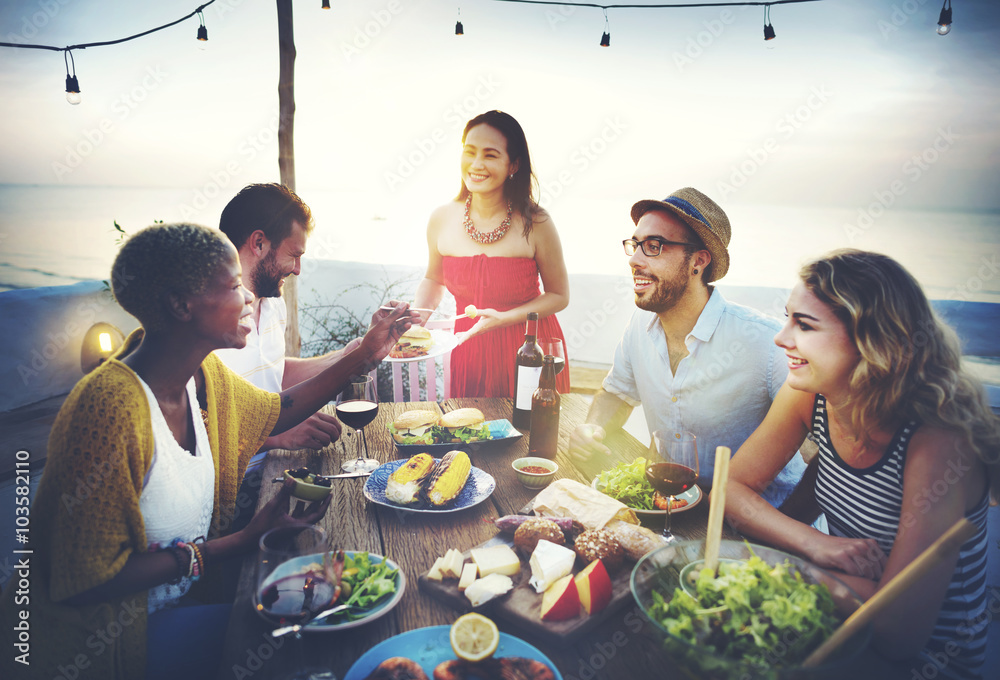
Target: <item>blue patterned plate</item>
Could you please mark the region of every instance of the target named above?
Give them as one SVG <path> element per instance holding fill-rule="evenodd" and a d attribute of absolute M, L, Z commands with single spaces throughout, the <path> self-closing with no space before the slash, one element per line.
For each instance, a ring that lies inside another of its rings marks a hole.
<path fill-rule="evenodd" d="M 472 467 L 465 485 L 457 497 L 444 507 L 434 507 L 426 504 L 400 505 L 390 501 L 384 496 L 389 477 L 397 469 L 409 461 L 402 459 L 381 465 L 367 479 L 363 490 L 365 498 L 372 502 L 397 510 L 412 512 L 443 513 L 459 511 L 476 505 L 487 499 L 495 489 L 495 480 L 491 475 L 476 467 Z"/>

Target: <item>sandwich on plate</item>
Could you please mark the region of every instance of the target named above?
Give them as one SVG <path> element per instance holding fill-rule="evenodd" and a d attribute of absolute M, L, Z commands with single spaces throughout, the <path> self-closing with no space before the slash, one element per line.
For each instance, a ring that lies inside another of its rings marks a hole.
<path fill-rule="evenodd" d="M 436 411 L 424 410 L 412 410 L 400 414 L 388 427 L 395 441 L 402 445 L 429 444 L 435 443 L 434 436 L 434 430 L 439 420 L 439 415 Z"/>
<path fill-rule="evenodd" d="M 421 326 L 411 326 L 400 338 L 388 355 L 393 358 L 415 358 L 427 355 L 434 342 L 433 338 L 429 330 Z"/>
<path fill-rule="evenodd" d="M 484 414 L 477 408 L 462 408 L 445 413 L 440 417 L 436 431 L 436 441 L 443 443 L 467 443 L 484 440 L 488 440 L 492 438 L 489 428 L 485 423 Z"/>

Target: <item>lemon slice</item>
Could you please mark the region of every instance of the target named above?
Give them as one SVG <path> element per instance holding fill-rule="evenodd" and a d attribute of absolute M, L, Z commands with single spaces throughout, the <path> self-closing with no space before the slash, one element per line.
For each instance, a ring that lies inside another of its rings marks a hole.
<path fill-rule="evenodd" d="M 475 662 L 488 658 L 494 654 L 497 649 L 499 641 L 499 630 L 492 620 L 480 614 L 473 612 L 459 617 L 452 626 L 450 630 L 450 641 L 452 649 L 459 659 Z"/>
<path fill-rule="evenodd" d="M 464 311 L 466 315 L 470 318 L 474 319 L 478 314 L 478 309 L 474 305 L 470 304 L 466 306 Z"/>

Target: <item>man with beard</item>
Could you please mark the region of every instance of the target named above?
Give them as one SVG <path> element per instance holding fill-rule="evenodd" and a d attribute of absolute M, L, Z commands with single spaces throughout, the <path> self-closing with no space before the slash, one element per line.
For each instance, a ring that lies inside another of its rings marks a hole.
<path fill-rule="evenodd" d="M 286 307 L 281 295 L 284 280 L 291 274 L 299 275 L 308 237 L 314 226 L 310 209 L 295 193 L 279 183 L 247 185 L 226 205 L 220 220 L 220 228 L 237 248 L 241 264 L 243 285 L 253 293 L 253 326 L 245 348 L 237 350 L 217 350 L 216 354 L 231 369 L 262 389 L 279 392 L 312 377 L 340 358 L 343 349 L 319 357 L 303 358 L 285 356 Z M 319 449 L 338 439 L 341 431 L 341 424 L 335 417 L 318 411 L 301 424 L 267 440 L 261 451 L 277 448 L 293 450 L 305 448 Z M 260 454 L 251 461 L 252 467 L 264 458 Z M 344 349 L 349 351 L 360 338 L 353 341 Z"/>
<path fill-rule="evenodd" d="M 784 356 L 772 339 L 781 328 L 781 323 L 752 309 L 725 301 L 720 291 L 710 284 L 726 275 L 729 264 L 730 223 L 720 206 L 696 189 L 683 188 L 661 201 L 644 199 L 633 206 L 630 214 L 636 226 L 633 236 L 623 242 L 633 276 L 636 310 L 616 350 L 612 367 L 591 405 L 586 422 L 573 432 L 569 452 L 581 462 L 610 453 L 603 443 L 609 429 L 622 427 L 634 407 L 641 403 L 650 432 L 661 430 L 671 432 L 692 431 L 697 438 L 700 467 L 699 485 L 706 489 L 711 486 L 716 446 L 728 446 L 734 453 L 762 421 L 789 370 Z M 802 477 L 806 465 L 798 453 L 763 495 L 772 505 L 779 506 Z"/>

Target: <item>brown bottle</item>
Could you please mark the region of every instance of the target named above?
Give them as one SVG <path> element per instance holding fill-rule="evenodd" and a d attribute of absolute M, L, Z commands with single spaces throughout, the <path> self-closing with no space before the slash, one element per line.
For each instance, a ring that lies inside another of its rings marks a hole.
<path fill-rule="evenodd" d="M 559 429 L 560 396 L 555 387 L 555 377 L 554 356 L 545 355 L 538 388 L 533 392 L 529 441 L 529 456 L 535 456 L 554 459 L 557 453 Z"/>
<path fill-rule="evenodd" d="M 525 342 L 519 349 L 516 356 L 516 365 L 514 403 L 512 423 L 518 429 L 530 429 L 532 396 L 538 384 L 543 362 L 543 355 L 537 343 L 537 332 L 538 314 L 530 311 L 527 316 Z"/>

